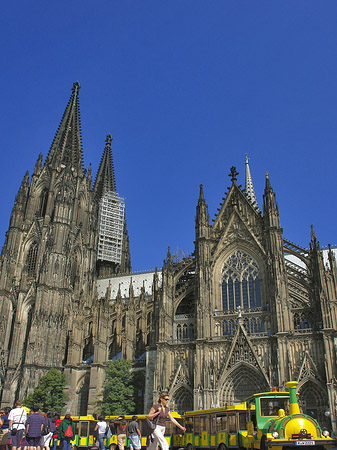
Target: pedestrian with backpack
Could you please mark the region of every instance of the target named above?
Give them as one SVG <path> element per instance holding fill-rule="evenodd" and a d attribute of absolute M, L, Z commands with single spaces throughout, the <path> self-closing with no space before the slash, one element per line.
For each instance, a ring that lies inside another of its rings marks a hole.
<path fill-rule="evenodd" d="M 58 436 L 62 444 L 62 449 L 65 450 L 71 450 L 71 446 L 70 441 L 74 439 L 75 437 L 75 425 L 72 420 L 70 414 L 66 414 L 64 418 L 61 422 L 59 426 L 59 431 Z"/>
<path fill-rule="evenodd" d="M 52 429 L 54 429 L 53 434 L 53 439 L 52 450 L 56 450 L 58 438 L 59 426 L 61 422 L 60 415 L 61 414 L 55 413 L 52 420 L 52 425 L 53 423 Z"/>
<path fill-rule="evenodd" d="M 27 418 L 27 413 L 22 407 L 23 402 L 21 400 L 17 400 L 15 404 L 15 408 L 11 410 L 8 416 L 10 433 L 9 434 L 9 439 L 12 450 L 16 450 L 17 448 L 21 446 L 21 443 L 25 429 L 25 425 Z"/>

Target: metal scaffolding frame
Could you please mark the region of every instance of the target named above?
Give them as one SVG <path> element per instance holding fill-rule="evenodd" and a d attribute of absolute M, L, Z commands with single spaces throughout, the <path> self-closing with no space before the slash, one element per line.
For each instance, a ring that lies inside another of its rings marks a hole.
<path fill-rule="evenodd" d="M 110 191 L 103 194 L 99 204 L 98 227 L 98 250 L 97 259 L 105 261 L 109 261 L 117 263 L 121 263 L 122 254 L 123 236 L 125 209 L 125 203 L 124 198 L 121 197 L 115 192 Z"/>

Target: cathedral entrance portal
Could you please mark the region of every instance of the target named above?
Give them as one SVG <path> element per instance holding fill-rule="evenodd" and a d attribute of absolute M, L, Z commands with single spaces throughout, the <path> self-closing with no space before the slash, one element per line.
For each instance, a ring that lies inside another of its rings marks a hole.
<path fill-rule="evenodd" d="M 193 399 L 192 392 L 186 388 L 185 387 L 181 387 L 175 392 L 174 392 L 172 396 L 173 398 L 175 410 L 180 413 L 182 413 L 188 411 L 193 410 Z"/>
<path fill-rule="evenodd" d="M 246 363 L 240 363 L 222 378 L 224 379 L 223 385 L 220 388 L 219 398 L 220 402 L 220 406 L 230 405 L 236 403 L 242 403 L 246 398 L 255 393 L 268 391 L 270 390 L 267 382 L 263 374 L 254 367 Z"/>
<path fill-rule="evenodd" d="M 331 429 L 330 419 L 325 415 L 326 407 L 328 403 L 328 399 L 326 393 L 322 387 L 316 382 L 308 380 L 301 386 L 299 392 L 302 405 L 303 413 L 307 414 L 315 418 L 321 426 L 325 426 L 329 429 Z"/>

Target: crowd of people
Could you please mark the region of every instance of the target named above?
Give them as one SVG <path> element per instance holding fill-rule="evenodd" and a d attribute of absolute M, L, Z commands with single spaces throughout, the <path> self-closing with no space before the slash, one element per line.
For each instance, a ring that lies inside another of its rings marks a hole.
<path fill-rule="evenodd" d="M 61 422 L 60 414 L 51 412 L 43 413 L 37 406 L 33 406 L 30 410 L 24 407 L 22 401 L 18 400 L 13 409 L 7 408 L 0 412 L 0 436 L 1 450 L 56 450 L 58 440 L 60 440 L 62 445 L 62 450 L 70 450 L 70 442 L 75 436 L 75 426 L 69 414 L 66 414 Z"/>
<path fill-rule="evenodd" d="M 14 409 L 6 408 L 0 412 L 0 436 L 1 450 L 56 450 L 58 441 L 60 441 L 62 450 L 71 450 L 71 442 L 74 438 L 76 433 L 75 426 L 70 415 L 66 414 L 62 421 L 59 414 L 51 412 L 44 413 L 40 411 L 38 407 L 34 406 L 29 410 L 23 406 L 22 401 L 17 401 Z M 130 450 L 141 450 L 141 433 L 137 416 L 133 416 L 131 421 L 127 423 L 123 414 L 116 419 L 107 424 L 103 416 L 98 416 L 98 421 L 95 427 L 99 450 L 105 450 L 105 441 L 113 435 L 110 427 L 114 426 L 117 437 L 118 450 L 124 450 L 127 432 L 130 440 Z M 167 417 L 185 433 L 186 429 L 173 418 L 168 406 L 169 394 L 161 394 L 158 403 L 153 405 L 147 417 L 153 424 L 153 429 L 147 433 L 148 443 L 148 450 L 156 450 L 160 444 L 161 450 L 169 450 L 165 435 L 165 424 Z"/>

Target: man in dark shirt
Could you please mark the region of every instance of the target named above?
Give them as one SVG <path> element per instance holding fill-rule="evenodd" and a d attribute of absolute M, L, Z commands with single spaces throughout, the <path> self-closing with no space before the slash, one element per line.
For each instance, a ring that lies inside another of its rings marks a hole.
<path fill-rule="evenodd" d="M 138 418 L 137 416 L 133 416 L 131 421 L 128 426 L 129 437 L 130 441 L 130 450 L 140 450 L 141 448 L 141 434 L 139 429 Z"/>
<path fill-rule="evenodd" d="M 40 407 L 34 406 L 32 408 L 33 413 L 28 418 L 26 424 L 26 438 L 28 450 L 34 450 L 35 447 L 36 450 L 40 450 L 41 448 L 42 429 L 45 422 L 44 417 L 38 412 Z"/>

